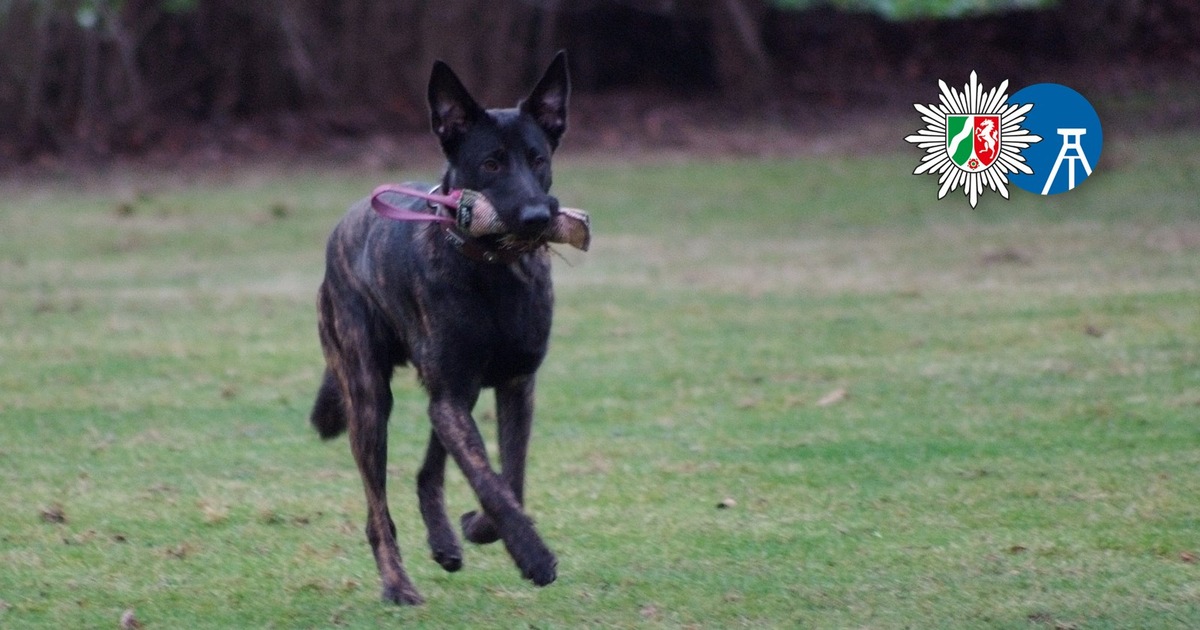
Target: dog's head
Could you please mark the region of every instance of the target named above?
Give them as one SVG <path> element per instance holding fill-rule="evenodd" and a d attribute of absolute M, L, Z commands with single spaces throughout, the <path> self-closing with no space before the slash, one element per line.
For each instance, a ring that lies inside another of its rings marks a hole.
<path fill-rule="evenodd" d="M 451 69 L 443 62 L 435 62 L 428 87 L 432 128 L 449 163 L 445 183 L 449 188 L 467 188 L 481 192 L 491 201 L 504 224 L 515 235 L 533 235 L 541 233 L 559 211 L 559 201 L 548 193 L 552 182 L 551 159 L 566 128 L 567 106 L 570 88 L 565 51 L 559 51 L 529 96 L 510 109 L 485 109 L 477 104 Z"/>

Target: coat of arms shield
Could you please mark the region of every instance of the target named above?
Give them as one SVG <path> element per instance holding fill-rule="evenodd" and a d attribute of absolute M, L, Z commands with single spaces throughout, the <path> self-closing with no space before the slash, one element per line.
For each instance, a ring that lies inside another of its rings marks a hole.
<path fill-rule="evenodd" d="M 985 170 L 993 164 L 1000 152 L 1001 140 L 1000 115 L 948 115 L 946 121 L 946 140 L 947 152 L 953 162 L 961 169 L 970 172 L 979 172 Z"/>

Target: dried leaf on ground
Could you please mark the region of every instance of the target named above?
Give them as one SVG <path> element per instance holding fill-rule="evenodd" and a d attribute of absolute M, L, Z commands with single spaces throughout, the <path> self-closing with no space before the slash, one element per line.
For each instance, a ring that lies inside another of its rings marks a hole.
<path fill-rule="evenodd" d="M 816 404 L 820 407 L 827 407 L 842 402 L 848 398 L 848 390 L 845 388 L 838 388 L 829 392 L 819 399 Z"/>
<path fill-rule="evenodd" d="M 40 518 L 45 522 L 50 523 L 63 524 L 67 521 L 63 507 L 58 504 L 54 504 L 40 510 Z"/>

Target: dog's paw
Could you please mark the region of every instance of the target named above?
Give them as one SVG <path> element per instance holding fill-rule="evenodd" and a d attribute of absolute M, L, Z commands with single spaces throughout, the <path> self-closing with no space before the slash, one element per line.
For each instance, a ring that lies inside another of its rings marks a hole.
<path fill-rule="evenodd" d="M 540 557 L 528 567 L 521 567 L 523 577 L 539 587 L 544 587 L 554 582 L 557 577 L 557 561 L 552 553 L 546 550 L 544 555 Z"/>
<path fill-rule="evenodd" d="M 415 588 L 410 585 L 404 585 L 393 587 L 385 585 L 380 596 L 383 601 L 398 605 L 415 606 L 421 605 L 425 603 L 424 599 Z"/>
<path fill-rule="evenodd" d="M 476 544 L 488 544 L 497 541 L 500 537 L 494 522 L 483 512 L 471 511 L 462 515 L 461 524 L 464 537 L 469 541 Z"/>
<path fill-rule="evenodd" d="M 506 547 L 521 573 L 523 577 L 539 587 L 545 586 L 555 581 L 557 576 L 557 560 L 554 554 L 531 529 L 526 535 L 512 540 L 505 540 Z"/>
<path fill-rule="evenodd" d="M 428 540 L 432 558 L 447 572 L 455 572 L 461 569 L 463 565 L 463 557 L 462 548 L 455 534 L 447 522 L 444 528 L 434 528 L 430 530 Z"/>
<path fill-rule="evenodd" d="M 451 550 L 435 550 L 432 555 L 434 560 L 447 572 L 457 572 L 462 568 L 463 564 L 462 554 L 460 549 L 455 549 Z"/>

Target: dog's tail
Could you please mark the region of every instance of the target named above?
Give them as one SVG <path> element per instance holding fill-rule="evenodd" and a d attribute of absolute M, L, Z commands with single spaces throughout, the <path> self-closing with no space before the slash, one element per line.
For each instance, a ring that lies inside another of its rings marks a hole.
<path fill-rule="evenodd" d="M 322 439 L 328 440 L 336 437 L 345 431 L 347 427 L 346 414 L 336 377 L 326 368 L 310 417 L 310 421 Z"/>

